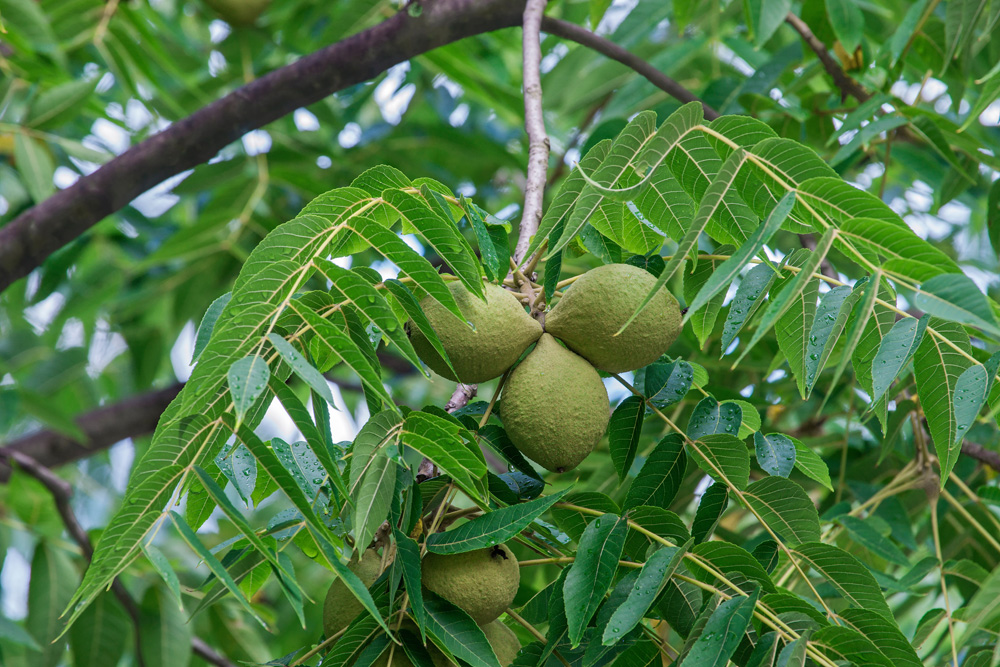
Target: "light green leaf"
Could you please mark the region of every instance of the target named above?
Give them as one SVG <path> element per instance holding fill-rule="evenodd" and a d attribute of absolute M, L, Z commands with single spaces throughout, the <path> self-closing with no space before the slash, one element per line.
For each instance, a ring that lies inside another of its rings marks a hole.
<path fill-rule="evenodd" d="M 810 395 L 836 344 L 846 325 L 850 312 L 860 295 L 847 285 L 842 285 L 833 288 L 821 296 L 819 304 L 809 332 L 809 336 L 806 347 L 805 367 L 806 387 L 806 398 Z"/>
<path fill-rule="evenodd" d="M 772 300 L 760 321 L 752 339 L 740 357 L 746 355 L 752 344 L 766 333 L 764 327 L 770 326 L 769 317 L 780 304 L 784 310 L 774 322 L 775 334 L 780 351 L 784 354 L 797 384 L 800 396 L 804 399 L 807 394 L 807 370 L 809 362 L 809 332 L 815 323 L 816 305 L 819 282 L 811 276 L 805 277 L 818 253 L 803 249 L 787 258 L 785 266 L 800 266 L 799 273 L 784 280 L 779 288 L 771 290 Z"/>
<path fill-rule="evenodd" d="M 749 12 L 746 18 L 754 38 L 755 47 L 759 48 L 764 45 L 784 22 L 786 16 L 791 10 L 792 4 L 791 0 L 752 0 L 744 5 Z"/>
<path fill-rule="evenodd" d="M 354 502 L 355 507 L 353 524 L 356 543 L 363 545 L 369 544 L 378 528 L 388 516 L 394 495 L 397 475 L 397 464 L 387 456 L 385 449 L 381 448 L 371 457 L 362 476 Z"/>
<path fill-rule="evenodd" d="M 130 619 L 121 605 L 111 592 L 106 592 L 97 598 L 94 602 L 70 629 L 69 640 L 75 667 L 104 667 L 117 664 L 124 652 L 125 646 L 124 638 L 130 635 L 131 627 Z"/>
<path fill-rule="evenodd" d="M 158 587 L 154 586 L 148 589 L 141 602 L 140 640 L 143 663 L 146 667 L 186 667 L 190 664 L 191 654 L 190 650 L 192 630 L 185 613 Z"/>
<path fill-rule="evenodd" d="M 170 516 L 178 530 L 183 540 L 199 557 L 207 566 L 212 573 L 238 601 L 246 612 L 258 622 L 263 627 L 267 628 L 267 624 L 256 612 L 226 569 L 211 552 L 200 540 L 195 533 L 178 513 L 171 511 Z M 173 605 L 169 605 L 171 609 L 175 609 Z"/>
<path fill-rule="evenodd" d="M 764 302 L 769 289 L 778 275 L 771 266 L 762 263 L 751 267 L 743 276 L 735 295 L 730 304 L 726 320 L 724 324 L 721 346 L 724 355 L 727 350 L 743 326 Z"/>
<path fill-rule="evenodd" d="M 893 563 L 904 566 L 909 566 L 910 562 L 902 552 L 886 537 L 879 532 L 866 521 L 850 515 L 844 515 L 837 518 L 838 522 L 846 529 L 853 540 L 875 554 Z"/>
<path fill-rule="evenodd" d="M 38 543 L 31 561 L 31 575 L 28 585 L 28 613 L 26 621 L 27 629 L 42 649 L 39 653 L 29 652 L 32 667 L 55 667 L 65 653 L 66 641 L 60 637 L 65 632 L 66 622 L 59 615 L 68 603 L 78 579 L 75 567 L 66 552 L 43 541 Z"/>
<path fill-rule="evenodd" d="M 913 647 L 900 630 L 896 623 L 870 610 L 854 608 L 843 609 L 839 614 L 850 626 L 872 641 L 879 650 L 897 667 L 923 667 L 924 663 L 920 659 Z"/>
<path fill-rule="evenodd" d="M 191 360 L 192 364 L 196 362 L 208 343 L 214 329 L 215 324 L 223 310 L 229 302 L 232 297 L 232 292 L 227 292 L 213 301 L 205 313 L 197 330 L 195 340 L 195 344 Z"/>
<path fill-rule="evenodd" d="M 834 32 L 846 51 L 853 54 L 862 39 L 864 26 L 864 18 L 860 9 L 855 0 L 826 0 L 827 15 Z"/>
<path fill-rule="evenodd" d="M 828 467 L 821 457 L 812 450 L 797 439 L 786 436 L 792 441 L 795 447 L 795 466 L 798 470 L 811 479 L 818 482 L 829 490 L 833 492 L 833 486 Z"/>
<path fill-rule="evenodd" d="M 81 108 L 89 97 L 93 94 L 99 78 L 87 79 L 68 82 L 54 87 L 38 95 L 31 105 L 26 121 L 26 125 L 38 129 L 50 129 L 64 124 L 80 114 Z"/>
<path fill-rule="evenodd" d="M 14 156 L 25 187 L 35 203 L 40 203 L 55 192 L 55 187 L 53 181 L 55 166 L 46 146 L 36 139 L 24 133 L 17 133 L 14 138 Z"/>

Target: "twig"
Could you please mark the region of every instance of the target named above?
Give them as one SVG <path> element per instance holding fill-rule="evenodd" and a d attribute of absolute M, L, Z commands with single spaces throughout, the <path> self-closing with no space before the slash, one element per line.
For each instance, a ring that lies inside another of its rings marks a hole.
<path fill-rule="evenodd" d="M 476 396 L 478 389 L 477 384 L 467 384 L 459 383 L 456 387 L 451 397 L 444 407 L 448 413 L 452 413 L 466 406 L 472 398 Z"/>
<path fill-rule="evenodd" d="M 88 562 L 92 559 L 94 552 L 92 542 L 73 512 L 70 502 L 73 490 L 71 485 L 31 457 L 19 451 L 2 451 L 0 457 L 13 463 L 44 485 L 52 497 L 58 512 L 70 536 L 77 544 Z M 113 581 L 111 589 L 130 617 L 135 629 L 136 651 L 136 661 L 140 667 L 144 664 L 141 650 L 140 627 L 140 614 L 137 604 L 117 578 Z M 191 648 L 193 652 L 217 667 L 235 667 L 235 665 L 218 654 L 206 643 L 198 637 L 192 637 Z"/>
<path fill-rule="evenodd" d="M 705 119 L 712 120 L 719 117 L 719 113 L 679 83 L 661 72 L 649 63 L 610 41 L 574 24 L 546 16 L 542 22 L 542 29 L 546 32 L 579 43 L 627 66 L 645 78 L 651 83 L 679 101 L 686 103 L 691 102 L 699 102 L 703 105 Z"/>
<path fill-rule="evenodd" d="M 533 236 L 537 230 L 542 216 L 550 144 L 546 132 L 543 113 L 540 67 L 541 57 L 540 32 L 546 0 L 527 0 L 523 14 L 522 46 L 523 88 L 525 115 L 525 127 L 529 142 L 525 197 L 518 238 L 513 257 L 515 264 L 519 266 L 524 258 Z"/>
<path fill-rule="evenodd" d="M 841 92 L 842 101 L 849 95 L 856 98 L 859 102 L 863 102 L 870 98 L 870 94 L 856 81 L 845 72 L 829 53 L 826 46 L 817 38 L 806 23 L 793 13 L 789 13 L 785 20 L 802 38 L 811 49 L 815 52 L 825 69 Z"/>

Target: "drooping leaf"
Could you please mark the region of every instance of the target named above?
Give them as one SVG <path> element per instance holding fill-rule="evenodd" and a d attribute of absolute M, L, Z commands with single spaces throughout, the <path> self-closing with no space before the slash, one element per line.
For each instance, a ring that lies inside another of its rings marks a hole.
<path fill-rule="evenodd" d="M 721 603 L 708 620 L 702 633 L 694 643 L 689 652 L 680 664 L 684 667 L 725 667 L 735 652 L 750 624 L 760 591 L 758 587 L 750 596 L 736 596 Z"/>
<path fill-rule="evenodd" d="M 684 442 L 682 437 L 676 434 L 669 434 L 661 440 L 647 458 L 639 472 L 629 488 L 623 508 L 628 509 L 644 505 L 668 508 L 678 491 L 682 482 L 687 462 L 687 458 L 684 452 Z"/>
<path fill-rule="evenodd" d="M 987 298 L 973 281 L 963 274 L 944 274 L 932 278 L 922 283 L 915 301 L 916 306 L 930 315 L 980 328 L 984 331 L 996 337 L 1000 337 L 1000 327 Z"/>
<path fill-rule="evenodd" d="M 475 667 L 499 667 L 499 663 L 490 644 L 480 628 L 466 613 L 451 603 L 426 589 L 423 593 L 427 625 L 430 632 L 441 640 L 446 648 L 454 655 Z"/>
<path fill-rule="evenodd" d="M 624 545 L 627 532 L 627 521 L 613 514 L 603 514 L 588 525 L 581 539 L 576 559 L 569 569 L 563 588 L 566 617 L 570 641 L 574 646 L 579 645 L 588 622 L 593 616 L 611 585 Z"/>
<path fill-rule="evenodd" d="M 729 489 L 723 483 L 715 482 L 705 490 L 698 505 L 691 527 L 691 534 L 696 544 L 700 544 L 709 538 L 717 526 L 729 504 Z"/>
<path fill-rule="evenodd" d="M 812 542 L 795 547 L 795 551 L 801 558 L 800 562 L 813 568 L 830 582 L 847 602 L 854 606 L 873 611 L 891 620 L 892 614 L 882 592 L 871 573 L 855 557 L 838 547 L 818 542 Z"/>
<path fill-rule="evenodd" d="M 237 426 L 241 423 L 245 415 L 266 389 L 270 376 L 270 370 L 265 360 L 257 354 L 234 362 L 228 372 L 228 383 L 230 392 L 232 396 Z"/>
<path fill-rule="evenodd" d="M 449 554 L 461 553 L 504 543 L 518 534 L 563 497 L 570 489 L 564 490 L 524 503 L 489 512 L 479 517 L 448 531 L 435 533 L 427 539 L 427 550 L 432 553 Z"/>
<path fill-rule="evenodd" d="M 888 388 L 908 362 L 921 344 L 929 317 L 925 315 L 918 320 L 913 318 L 901 318 L 882 340 L 872 363 L 873 404 L 883 397 Z"/>
<path fill-rule="evenodd" d="M 960 325 L 935 318 L 931 318 L 928 324 L 928 335 L 924 336 L 914 356 L 914 371 L 917 388 L 932 440 L 938 455 L 941 469 L 941 484 L 945 483 L 957 460 L 960 448 L 958 441 L 958 423 L 955 412 L 955 387 L 961 375 L 972 363 L 966 356 L 970 349 L 968 336 Z"/>
<path fill-rule="evenodd" d="M 679 567 L 688 547 L 686 545 L 679 547 L 665 547 L 652 554 L 643 566 L 626 600 L 613 613 L 603 633 L 602 641 L 604 645 L 612 645 L 618 642 L 640 622 L 664 588 L 667 581 Z"/>
<path fill-rule="evenodd" d="M 761 263 L 752 267 L 744 274 L 734 297 L 731 302 L 725 323 L 721 343 L 721 348 L 724 355 L 743 326 L 763 303 L 770 287 L 778 275 L 771 266 Z"/>
<path fill-rule="evenodd" d="M 611 416 L 607 430 L 610 451 L 612 460 L 618 473 L 619 481 L 623 481 L 631 468 L 636 453 L 645 413 L 645 407 L 643 399 L 637 396 L 629 396 L 617 406 Z"/>

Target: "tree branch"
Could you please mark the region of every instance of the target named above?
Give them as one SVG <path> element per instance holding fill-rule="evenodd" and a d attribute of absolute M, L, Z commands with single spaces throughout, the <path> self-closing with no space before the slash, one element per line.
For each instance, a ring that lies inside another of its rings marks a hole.
<path fill-rule="evenodd" d="M 8 450 L 0 452 L 0 457 L 16 465 L 44 485 L 52 497 L 58 512 L 70 536 L 77 544 L 88 562 L 92 559 L 94 552 L 93 545 L 87 533 L 76 518 L 70 503 L 73 490 L 71 485 L 33 458 L 21 452 Z M 144 663 L 142 656 L 140 642 L 140 613 L 137 604 L 117 577 L 113 582 L 111 590 L 131 618 L 135 631 L 137 664 L 142 667 Z M 191 650 L 217 667 L 235 667 L 235 665 L 218 654 L 205 642 L 197 637 L 192 637 Z"/>
<path fill-rule="evenodd" d="M 627 66 L 645 78 L 651 83 L 682 103 L 699 102 L 703 105 L 705 119 L 712 120 L 719 117 L 719 113 L 675 80 L 664 74 L 647 62 L 614 43 L 572 23 L 546 16 L 542 21 L 542 31 L 579 43 Z"/>
<path fill-rule="evenodd" d="M 986 448 L 980 444 L 965 440 L 962 445 L 961 453 L 972 458 L 977 460 L 987 466 L 1000 473 L 1000 452 L 993 451 Z"/>
<path fill-rule="evenodd" d="M 90 456 L 109 447 L 126 438 L 148 434 L 154 430 L 162 413 L 184 385 L 179 383 L 169 387 L 130 397 L 112 405 L 99 408 L 83 415 L 75 421 L 87 438 L 86 442 L 80 442 L 54 430 L 42 430 L 17 439 L 0 448 L 0 460 L 7 454 L 24 454 L 42 466 L 52 468 Z M 10 468 L 0 461 L 0 484 L 6 482 L 10 474 Z"/>
<path fill-rule="evenodd" d="M 405 60 L 466 37 L 520 24 L 524 1 L 513 0 L 423 0 L 418 17 L 404 10 L 386 21 L 274 71 L 238 89 L 135 146 L 72 185 L 31 208 L 0 229 L 0 292 L 30 273 L 50 255 L 161 181 L 206 162 L 240 136 L 345 88 L 367 80 Z"/>
<path fill-rule="evenodd" d="M 842 101 L 849 95 L 855 97 L 859 102 L 863 102 L 870 98 L 870 94 L 855 80 L 847 74 L 830 54 L 827 48 L 813 33 L 807 24 L 800 18 L 793 13 L 789 13 L 785 20 L 802 38 L 811 49 L 815 52 L 825 69 L 841 92 Z"/>
<path fill-rule="evenodd" d="M 545 127 L 543 110 L 540 68 L 541 57 L 540 32 L 546 0 L 527 0 L 523 15 L 522 49 L 523 90 L 525 114 L 525 127 L 529 142 L 524 205 L 521 220 L 518 239 L 513 257 L 515 265 L 519 266 L 524 259 L 531 240 L 538 228 L 542 215 L 550 146 Z"/>

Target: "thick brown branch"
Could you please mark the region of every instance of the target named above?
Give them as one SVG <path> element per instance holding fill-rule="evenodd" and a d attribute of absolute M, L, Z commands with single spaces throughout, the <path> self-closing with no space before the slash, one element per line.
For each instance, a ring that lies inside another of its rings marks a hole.
<path fill-rule="evenodd" d="M 124 207 L 139 195 L 168 178 L 208 161 L 230 142 L 299 108 L 316 102 L 333 93 L 372 78 L 396 64 L 462 38 L 520 24 L 524 0 L 424 0 L 418 16 L 404 10 L 384 22 L 272 72 L 240 88 L 146 140 L 16 218 L 0 230 L 0 293 L 37 267 L 56 250 L 84 233 L 105 217 Z"/>
<path fill-rule="evenodd" d="M 651 83 L 679 101 L 686 103 L 691 102 L 699 102 L 703 105 L 705 119 L 713 120 L 719 116 L 718 112 L 676 81 L 661 72 L 647 62 L 614 43 L 572 23 L 549 17 L 545 17 L 542 22 L 543 31 L 581 44 L 625 65 L 644 77 Z"/>
<path fill-rule="evenodd" d="M 25 454 L 47 468 L 57 467 L 76 460 L 90 456 L 126 438 L 148 434 L 154 430 L 162 413 L 184 385 L 176 384 L 169 387 L 134 396 L 112 405 L 99 408 L 78 418 L 75 422 L 87 437 L 86 442 L 79 442 L 61 433 L 50 430 L 39 431 L 17 439 L 0 448 L 0 453 L 16 453 Z M 0 461 L 0 482 L 5 482 L 9 476 L 10 469 Z"/>
<path fill-rule="evenodd" d="M 1000 452 L 989 450 L 980 444 L 968 441 L 964 441 L 961 450 L 962 454 L 977 460 L 987 466 L 1000 473 Z"/>
<path fill-rule="evenodd" d="M 841 92 L 842 100 L 849 95 L 855 97 L 860 103 L 869 99 L 870 95 L 860 84 L 847 74 L 830 54 L 826 46 L 813 33 L 807 24 L 801 18 L 790 12 L 785 20 L 802 38 L 811 49 L 815 52 L 825 69 Z"/>

